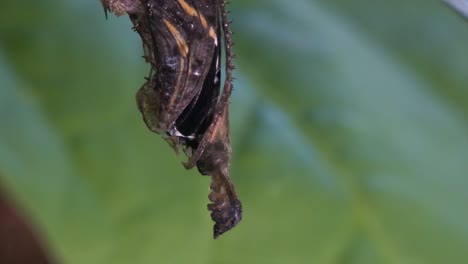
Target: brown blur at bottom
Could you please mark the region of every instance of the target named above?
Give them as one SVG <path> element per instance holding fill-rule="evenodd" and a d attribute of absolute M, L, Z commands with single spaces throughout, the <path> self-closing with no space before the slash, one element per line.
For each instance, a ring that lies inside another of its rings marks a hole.
<path fill-rule="evenodd" d="M 42 246 L 37 235 L 26 218 L 9 198 L 3 188 L 0 187 L 0 263 L 5 264 L 46 264 L 55 263 L 47 256 L 46 251 Z"/>

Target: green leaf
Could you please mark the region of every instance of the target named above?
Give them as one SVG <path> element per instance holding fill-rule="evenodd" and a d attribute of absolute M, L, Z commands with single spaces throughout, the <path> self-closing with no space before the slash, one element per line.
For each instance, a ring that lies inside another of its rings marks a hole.
<path fill-rule="evenodd" d="M 244 206 L 244 218 L 238 226 L 216 241 L 211 238 L 212 224 L 206 209 L 209 181 L 195 170 L 185 171 L 174 153 L 160 137 L 147 130 L 135 105 L 134 96 L 148 70 L 142 59 L 141 44 L 127 17 L 105 19 L 99 2 L 43 2 L 28 6 L 10 2 L 0 27 L 0 169 L 3 181 L 26 207 L 41 230 L 52 253 L 67 263 L 434 263 L 464 263 L 467 258 L 468 228 L 468 191 L 468 75 L 467 24 L 439 1 L 321 1 L 239 0 L 231 5 L 238 69 L 231 106 L 233 157 L 231 173 Z M 25 14 L 30 14 L 34 21 L 27 22 Z"/>

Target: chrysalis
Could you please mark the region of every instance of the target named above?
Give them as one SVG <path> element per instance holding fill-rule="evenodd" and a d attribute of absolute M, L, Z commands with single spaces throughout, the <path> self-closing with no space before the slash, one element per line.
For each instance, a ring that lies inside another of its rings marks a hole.
<path fill-rule="evenodd" d="M 234 227 L 242 218 L 242 206 L 238 199 L 229 175 L 231 152 L 229 129 L 229 100 L 232 88 L 232 71 L 234 67 L 232 61 L 230 22 L 227 17 L 226 4 L 225 0 L 101 0 L 106 12 L 110 11 L 120 15 L 128 12 L 135 29 L 141 37 L 147 62 L 151 64 L 151 70 L 146 82 L 139 90 L 136 97 L 138 107 L 148 128 L 157 133 L 163 135 L 165 139 L 176 151 L 183 150 L 189 158 L 184 165 L 187 169 L 197 166 L 200 174 L 212 176 L 211 192 L 208 199 L 213 202 L 207 206 L 215 223 L 214 230 L 215 238 Z M 221 54 L 223 42 L 226 57 L 225 82 L 221 91 Z"/>

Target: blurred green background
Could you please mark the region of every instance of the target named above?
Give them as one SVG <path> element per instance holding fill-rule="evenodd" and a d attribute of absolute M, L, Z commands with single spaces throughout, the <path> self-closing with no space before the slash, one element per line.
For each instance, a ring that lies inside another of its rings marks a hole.
<path fill-rule="evenodd" d="M 52 253 L 65 263 L 351 263 L 396 264 L 467 263 L 468 256 L 468 24 L 440 2 L 435 0 L 389 1 L 361 0 L 234 0 L 229 7 L 232 13 L 237 69 L 231 108 L 231 131 L 233 146 L 232 177 L 244 206 L 244 219 L 236 228 L 216 240 L 212 239 L 212 223 L 206 208 L 210 179 L 199 175 L 196 170 L 186 171 L 166 142 L 146 128 L 136 107 L 134 96 L 150 69 L 143 61 L 140 38 L 132 30 L 128 17 L 105 16 L 99 1 L 3 1 L 0 25 L 0 180 L 32 217 Z"/>

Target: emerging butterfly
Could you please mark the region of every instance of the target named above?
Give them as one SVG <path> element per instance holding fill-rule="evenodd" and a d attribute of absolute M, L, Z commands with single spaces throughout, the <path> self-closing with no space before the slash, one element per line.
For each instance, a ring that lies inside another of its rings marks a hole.
<path fill-rule="evenodd" d="M 215 223 L 214 230 L 215 238 L 234 227 L 242 219 L 242 207 L 229 176 L 229 169 L 231 158 L 231 149 L 229 131 L 229 103 L 232 87 L 232 71 L 234 67 L 232 61 L 230 22 L 227 17 L 226 4 L 225 0 L 101 0 L 105 10 L 121 15 L 127 13 L 142 39 L 146 61 L 151 64 L 151 70 L 146 82 L 136 95 L 138 107 L 148 128 L 156 133 L 164 135 L 166 141 L 178 152 L 181 148 L 190 159 L 183 165 L 188 169 L 197 166 L 200 174 L 212 176 L 211 192 L 208 199 L 213 202 L 207 206 Z M 226 61 L 224 86 L 221 91 L 221 44 L 224 43 Z"/>

